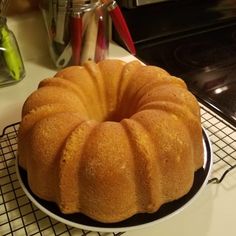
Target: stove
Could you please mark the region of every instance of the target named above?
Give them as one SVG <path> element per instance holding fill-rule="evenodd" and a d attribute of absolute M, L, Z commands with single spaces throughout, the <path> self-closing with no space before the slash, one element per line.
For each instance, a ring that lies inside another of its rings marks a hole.
<path fill-rule="evenodd" d="M 198 98 L 200 102 L 212 109 L 236 127 L 236 5 L 234 0 L 208 1 L 178 1 L 165 3 L 161 3 L 134 9 L 123 9 L 127 21 L 134 39 L 137 51 L 137 57 L 145 63 L 159 66 L 165 69 L 171 74 L 183 78 L 191 92 Z M 119 42 L 118 38 L 114 36 L 115 40 Z M 139 23 L 139 27 L 134 27 Z"/>
<path fill-rule="evenodd" d="M 204 32 L 168 42 L 163 42 L 160 44 L 156 44 L 140 47 L 138 51 L 138 57 L 148 64 L 155 64 L 167 70 L 172 74 L 180 77 L 185 80 L 190 90 L 196 95 L 199 100 L 214 109 L 232 123 L 236 124 L 236 23 L 229 26 L 211 31 Z"/>

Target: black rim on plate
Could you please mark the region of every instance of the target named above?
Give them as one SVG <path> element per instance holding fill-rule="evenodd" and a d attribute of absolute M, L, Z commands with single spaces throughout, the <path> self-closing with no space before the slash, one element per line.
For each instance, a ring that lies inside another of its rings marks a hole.
<path fill-rule="evenodd" d="M 139 226 L 155 222 L 173 214 L 183 207 L 189 203 L 192 199 L 206 183 L 211 167 L 212 161 L 211 150 L 211 146 L 207 134 L 203 128 L 203 139 L 205 155 L 205 161 L 204 166 L 195 172 L 193 185 L 189 192 L 184 196 L 179 199 L 165 204 L 160 207 L 159 210 L 153 213 L 143 213 L 137 214 L 131 217 L 126 220 L 116 223 L 102 223 L 94 220 L 80 213 L 70 214 L 65 214 L 61 213 L 59 209 L 55 203 L 49 202 L 41 199 L 34 195 L 31 190 L 28 184 L 27 177 L 27 172 L 20 167 L 16 161 L 16 166 L 18 170 L 19 179 L 22 186 L 28 193 L 33 200 L 40 206 L 41 210 L 46 208 L 46 211 L 50 212 L 50 216 L 62 222 L 75 227 L 86 229 L 95 229 L 106 230 L 106 231 L 110 229 L 115 230 L 123 229 L 125 231 L 126 229 L 135 228 Z"/>

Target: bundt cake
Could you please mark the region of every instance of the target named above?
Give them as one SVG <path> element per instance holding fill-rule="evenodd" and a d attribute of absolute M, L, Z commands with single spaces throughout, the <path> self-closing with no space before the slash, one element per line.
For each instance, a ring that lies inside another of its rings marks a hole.
<path fill-rule="evenodd" d="M 62 213 L 66 214 L 80 212 L 100 222 L 119 222 L 141 212 L 150 213 L 157 211 L 163 204 L 177 199 L 188 193 L 193 184 L 194 174 L 203 164 L 203 149 L 199 107 L 197 100 L 187 89 L 186 84 L 182 80 L 171 75 L 159 67 L 143 65 L 137 61 L 126 63 L 122 61 L 109 59 L 98 63 L 88 62 L 81 66 L 73 66 L 61 70 L 53 77 L 41 81 L 38 89 L 29 96 L 23 105 L 21 122 L 18 134 L 18 147 L 19 165 L 26 170 L 29 186 L 34 194 L 45 200 L 56 202 Z"/>

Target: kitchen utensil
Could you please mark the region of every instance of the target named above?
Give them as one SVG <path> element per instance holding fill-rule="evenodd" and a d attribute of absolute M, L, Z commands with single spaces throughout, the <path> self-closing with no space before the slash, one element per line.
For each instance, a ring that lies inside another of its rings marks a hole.
<path fill-rule="evenodd" d="M 59 57 L 56 58 L 54 57 L 55 64 L 57 68 L 62 68 L 69 64 L 70 61 L 72 56 L 72 47 L 70 42 L 69 42 L 62 52 Z M 51 52 L 51 54 L 55 55 L 54 52 Z"/>
<path fill-rule="evenodd" d="M 121 11 L 116 1 L 114 0 L 101 0 L 103 3 L 107 5 L 107 9 L 111 17 L 116 30 L 130 52 L 134 55 L 136 54 L 136 50 L 130 33 L 128 27 Z"/>
<path fill-rule="evenodd" d="M 81 54 L 82 40 L 82 32 L 83 28 L 82 21 L 82 16 L 83 12 L 81 8 L 80 7 L 80 1 L 78 4 L 77 2 L 72 0 L 72 10 L 70 20 L 70 28 L 71 36 L 72 54 L 72 63 L 75 65 L 79 65 L 80 63 Z"/>
<path fill-rule="evenodd" d="M 106 56 L 108 49 L 109 44 L 108 37 L 108 27 L 106 27 L 108 23 L 107 22 L 107 13 L 106 15 L 104 11 L 105 11 L 104 7 L 101 6 L 97 8 L 96 13 L 97 11 L 98 21 L 98 29 L 96 46 L 95 57 L 95 61 L 97 62 L 102 60 L 106 58 Z"/>
<path fill-rule="evenodd" d="M 81 54 L 81 63 L 83 63 L 86 61 L 90 60 L 94 60 L 95 54 L 97 37 L 98 29 L 98 17 L 97 17 L 95 9 L 92 10 L 91 14 L 87 28 L 85 32 L 84 38 L 83 41 L 83 46 Z"/>
<path fill-rule="evenodd" d="M 57 7 L 56 20 L 55 25 L 56 23 L 56 29 L 54 41 L 55 41 L 61 44 L 65 44 L 65 40 L 66 26 L 67 9 L 68 7 L 68 0 L 58 0 L 57 3 Z"/>

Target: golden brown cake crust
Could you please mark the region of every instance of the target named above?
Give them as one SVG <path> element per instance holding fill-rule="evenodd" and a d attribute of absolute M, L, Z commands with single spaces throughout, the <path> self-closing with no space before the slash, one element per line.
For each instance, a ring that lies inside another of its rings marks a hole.
<path fill-rule="evenodd" d="M 117 222 L 128 218 L 136 213 L 157 211 L 162 204 L 175 200 L 185 195 L 192 187 L 195 171 L 203 166 L 203 153 L 202 134 L 199 105 L 196 99 L 188 90 L 184 81 L 171 75 L 163 69 L 153 66 L 146 66 L 136 61 L 128 63 L 118 60 L 105 60 L 98 63 L 88 62 L 81 66 L 74 66 L 66 68 L 60 71 L 52 78 L 45 79 L 39 84 L 39 88 L 28 97 L 24 104 L 22 111 L 22 120 L 19 131 L 18 140 L 18 149 L 19 163 L 27 172 L 29 185 L 34 193 L 43 199 L 56 202 L 64 214 L 80 212 L 96 220 L 103 222 Z M 46 175 L 47 181 L 43 181 Z"/>

